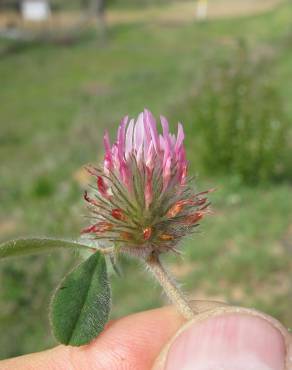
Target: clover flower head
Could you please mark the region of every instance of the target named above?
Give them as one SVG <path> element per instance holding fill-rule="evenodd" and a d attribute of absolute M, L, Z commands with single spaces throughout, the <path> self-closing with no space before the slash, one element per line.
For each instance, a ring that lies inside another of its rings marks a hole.
<path fill-rule="evenodd" d="M 88 171 L 96 178 L 96 185 L 91 195 L 85 192 L 84 198 L 89 203 L 94 221 L 90 226 L 84 229 L 82 233 L 89 233 L 96 239 L 103 240 L 105 246 L 114 246 L 124 252 L 135 255 L 147 257 L 153 252 L 158 254 L 167 251 L 176 250 L 179 241 L 185 236 L 191 233 L 198 225 L 199 220 L 210 211 L 206 196 L 209 191 L 195 193 L 191 185 L 191 180 L 187 177 L 188 169 L 184 145 L 184 132 L 182 126 L 179 122 L 176 136 L 170 133 L 168 122 L 165 117 L 160 116 L 161 130 L 161 135 L 158 131 L 155 119 L 150 111 L 145 109 L 138 117 L 136 121 L 133 119 L 129 120 L 127 116 L 123 118 L 118 129 L 116 142 L 111 145 L 108 133 L 104 134 L 104 143 L 105 151 L 103 164 L 98 167 L 88 167 Z"/>

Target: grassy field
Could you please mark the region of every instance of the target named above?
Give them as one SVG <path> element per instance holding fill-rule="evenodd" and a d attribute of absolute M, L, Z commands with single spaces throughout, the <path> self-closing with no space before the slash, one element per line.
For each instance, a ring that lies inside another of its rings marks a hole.
<path fill-rule="evenodd" d="M 292 40 L 292 6 L 286 1 L 275 10 L 261 15 L 199 23 L 174 24 L 141 22 L 112 26 L 109 30 L 109 41 L 104 47 L 97 46 L 94 31 L 88 31 L 74 44 L 69 46 L 49 44 L 14 45 L 1 55 L 0 66 L 0 162 L 0 240 L 19 236 L 42 235 L 77 238 L 85 220 L 86 209 L 81 195 L 90 180 L 83 170 L 83 165 L 100 159 L 102 154 L 102 132 L 107 127 L 113 133 L 121 117 L 128 112 L 133 117 L 146 106 L 156 114 L 163 113 L 174 123 L 174 118 L 181 118 L 187 130 L 187 153 L 191 160 L 193 173 L 197 172 L 196 163 L 201 160 L 195 146 L 197 133 L 183 108 L 185 100 L 195 87 L 195 81 L 201 76 L 206 58 L 216 58 L 229 53 L 237 38 L 245 38 L 254 54 L 269 53 L 274 54 L 273 71 L 288 117 L 292 122 L 292 108 L 291 104 Z M 200 233 L 183 244 L 183 258 L 166 257 L 172 269 L 194 299 L 217 299 L 264 310 L 280 319 L 288 326 L 292 326 L 291 254 L 292 250 L 291 186 L 288 182 L 250 187 L 242 185 L 235 176 L 209 177 L 200 172 L 197 183 L 199 190 L 215 186 L 219 190 L 211 196 L 215 215 L 203 222 Z M 3 334 L 0 339 L 0 358 L 42 349 L 54 343 L 49 333 L 47 314 L 51 292 L 60 278 L 79 257 L 61 253 L 48 256 L 30 257 L 17 261 L 0 263 L 0 329 Z M 113 317 L 163 304 L 164 300 L 158 288 L 135 261 L 122 261 L 124 277 L 112 276 L 113 288 Z M 0 49 L 7 46 L 0 40 Z"/>

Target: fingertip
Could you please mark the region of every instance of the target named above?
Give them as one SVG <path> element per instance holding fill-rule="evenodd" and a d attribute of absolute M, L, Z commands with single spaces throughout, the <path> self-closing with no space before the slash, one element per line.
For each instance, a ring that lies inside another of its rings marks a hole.
<path fill-rule="evenodd" d="M 255 315 L 255 310 L 252 315 L 250 310 L 239 314 L 230 308 L 230 313 L 226 312 L 222 315 L 212 315 L 202 320 L 195 319 L 195 320 L 186 324 L 180 331 L 180 332 L 171 342 L 166 353 L 160 357 L 156 364 L 155 369 L 162 369 L 166 370 L 181 369 L 211 370 L 220 368 L 238 370 L 247 370 L 251 369 L 264 370 L 284 370 L 287 356 L 286 342 L 282 333 L 276 326 L 271 324 L 272 320 L 266 320 L 262 314 Z"/>

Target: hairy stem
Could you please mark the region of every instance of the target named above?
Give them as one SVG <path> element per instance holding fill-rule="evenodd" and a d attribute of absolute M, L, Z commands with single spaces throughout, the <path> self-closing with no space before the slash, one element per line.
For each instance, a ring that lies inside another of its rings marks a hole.
<path fill-rule="evenodd" d="M 191 307 L 189 303 L 179 288 L 177 287 L 172 278 L 162 265 L 157 255 L 152 255 L 145 261 L 149 269 L 158 281 L 164 290 L 168 297 L 176 306 L 182 315 L 187 319 L 192 319 L 196 313 Z"/>

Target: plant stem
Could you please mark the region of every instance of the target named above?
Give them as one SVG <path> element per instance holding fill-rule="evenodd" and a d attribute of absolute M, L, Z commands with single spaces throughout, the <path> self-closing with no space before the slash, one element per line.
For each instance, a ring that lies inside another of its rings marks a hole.
<path fill-rule="evenodd" d="M 162 265 L 158 256 L 153 254 L 145 261 L 149 269 L 158 281 L 164 290 L 168 297 L 176 306 L 182 315 L 187 319 L 192 319 L 196 313 L 191 307 L 189 303 L 179 288 L 177 287 L 172 278 Z"/>

